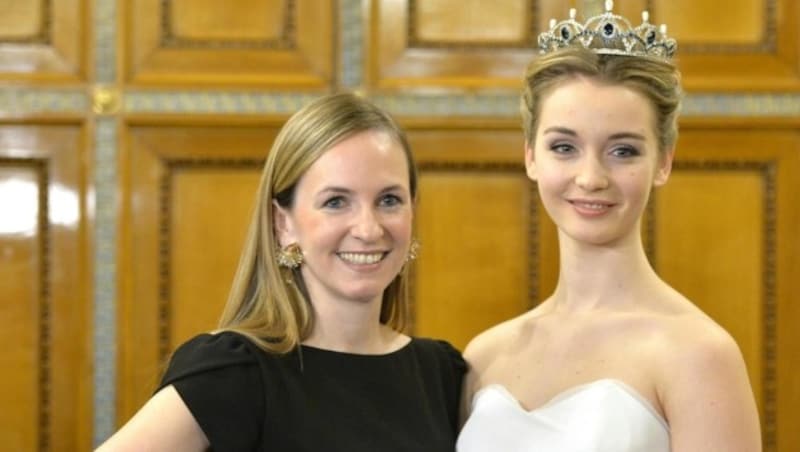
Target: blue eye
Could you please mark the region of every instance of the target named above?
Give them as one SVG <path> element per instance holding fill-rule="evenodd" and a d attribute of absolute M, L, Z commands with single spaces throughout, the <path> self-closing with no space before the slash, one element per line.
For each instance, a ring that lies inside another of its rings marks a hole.
<path fill-rule="evenodd" d="M 344 198 L 340 196 L 336 196 L 329 199 L 324 202 L 323 205 L 324 208 L 329 208 L 336 209 L 344 207 L 345 203 L 345 199 Z"/>
<path fill-rule="evenodd" d="M 639 150 L 634 147 L 630 146 L 619 146 L 611 149 L 611 155 L 615 157 L 627 158 L 628 157 L 634 157 L 640 155 Z"/>
<path fill-rule="evenodd" d="M 404 204 L 403 201 L 399 196 L 391 194 L 388 194 L 381 197 L 379 201 L 379 205 L 385 207 L 392 207 Z"/>
<path fill-rule="evenodd" d="M 557 143 L 550 146 L 550 150 L 557 154 L 566 154 L 571 152 L 574 151 L 574 147 L 570 144 L 564 143 Z"/>

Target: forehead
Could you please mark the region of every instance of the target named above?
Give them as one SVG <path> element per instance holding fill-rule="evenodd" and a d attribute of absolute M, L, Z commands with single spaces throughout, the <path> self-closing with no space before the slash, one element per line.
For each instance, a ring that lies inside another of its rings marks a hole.
<path fill-rule="evenodd" d="M 387 132 L 374 130 L 357 133 L 342 140 L 323 153 L 307 170 L 300 180 L 300 185 L 339 185 L 343 186 L 360 185 L 397 185 L 408 186 L 409 172 L 408 163 L 402 145 Z"/>
<path fill-rule="evenodd" d="M 604 83 L 596 80 L 580 77 L 565 82 L 555 87 L 543 97 L 541 106 L 539 131 L 551 126 L 562 126 L 597 130 L 601 128 L 622 128 L 626 130 L 652 134 L 655 126 L 655 115 L 654 108 L 649 99 L 635 89 L 619 84 Z"/>

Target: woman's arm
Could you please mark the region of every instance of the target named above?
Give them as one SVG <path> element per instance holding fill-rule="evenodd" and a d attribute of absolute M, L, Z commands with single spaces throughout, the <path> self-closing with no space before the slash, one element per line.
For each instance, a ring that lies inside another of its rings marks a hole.
<path fill-rule="evenodd" d="M 758 452 L 762 450 L 759 418 L 753 394 L 742 355 L 734 339 L 715 324 L 715 328 L 705 328 L 696 335 L 685 333 L 685 337 L 695 336 L 690 340 L 675 344 L 677 348 L 664 380 L 663 403 L 670 429 L 672 450 L 676 452 L 705 452 L 709 451 L 744 452 Z"/>
<path fill-rule="evenodd" d="M 159 391 L 118 431 L 96 450 L 96 452 L 121 452 L 134 451 L 141 452 L 204 451 L 209 448 L 209 442 L 195 419 L 173 386 L 169 385 Z"/>

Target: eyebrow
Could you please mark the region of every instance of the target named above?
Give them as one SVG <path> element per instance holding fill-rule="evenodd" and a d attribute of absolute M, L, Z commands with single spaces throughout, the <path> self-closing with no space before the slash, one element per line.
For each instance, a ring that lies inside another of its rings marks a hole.
<path fill-rule="evenodd" d="M 641 141 L 645 141 L 645 137 L 644 135 L 632 132 L 619 132 L 609 136 L 609 139 L 613 140 L 620 139 L 625 139 L 625 138 L 638 140 Z M 553 126 L 555 127 L 550 127 L 544 130 L 542 134 L 553 133 L 559 133 L 567 135 L 576 137 L 577 133 L 573 130 L 565 127 Z"/>
<path fill-rule="evenodd" d="M 577 133 L 571 129 L 564 127 L 553 126 L 548 128 L 543 131 L 543 134 L 552 133 L 559 133 L 568 135 L 573 136 L 577 136 Z"/>
<path fill-rule="evenodd" d="M 645 141 L 645 139 L 644 135 L 632 132 L 622 132 L 614 134 L 613 134 L 608 138 L 611 139 L 625 139 L 623 138 L 633 139 L 641 141 Z"/>
<path fill-rule="evenodd" d="M 350 194 L 354 191 L 344 187 L 334 186 L 328 186 L 319 191 L 317 195 L 324 194 L 332 193 L 341 194 Z M 385 187 L 379 192 L 380 194 L 397 190 L 401 191 L 405 188 L 399 184 L 395 184 L 390 186 Z"/>

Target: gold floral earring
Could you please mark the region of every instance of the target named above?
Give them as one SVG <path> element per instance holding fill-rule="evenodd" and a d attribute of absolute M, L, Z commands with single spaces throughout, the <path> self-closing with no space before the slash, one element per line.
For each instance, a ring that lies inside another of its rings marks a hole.
<path fill-rule="evenodd" d="M 419 251 L 421 246 L 420 242 L 416 238 L 412 238 L 407 255 L 404 262 L 409 262 L 415 260 L 418 256 Z"/>
<path fill-rule="evenodd" d="M 297 269 L 303 262 L 303 255 L 300 246 L 296 243 L 292 243 L 278 250 L 277 259 L 279 266 L 291 269 Z"/>

